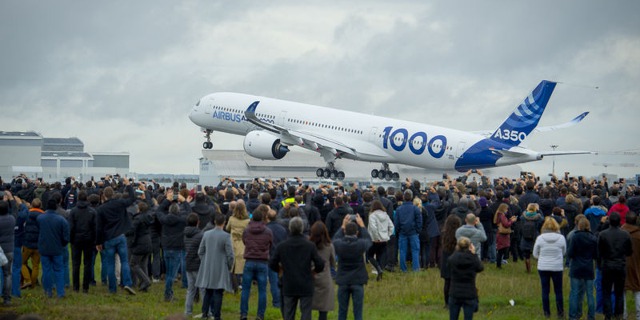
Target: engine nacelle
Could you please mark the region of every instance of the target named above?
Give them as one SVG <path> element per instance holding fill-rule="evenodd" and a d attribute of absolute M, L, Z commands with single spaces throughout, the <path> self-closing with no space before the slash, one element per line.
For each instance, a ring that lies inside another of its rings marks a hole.
<path fill-rule="evenodd" d="M 250 132 L 245 136 L 243 145 L 246 153 L 255 158 L 266 160 L 277 160 L 283 158 L 289 150 L 287 146 L 282 144 L 279 138 L 266 131 L 256 130 Z"/>

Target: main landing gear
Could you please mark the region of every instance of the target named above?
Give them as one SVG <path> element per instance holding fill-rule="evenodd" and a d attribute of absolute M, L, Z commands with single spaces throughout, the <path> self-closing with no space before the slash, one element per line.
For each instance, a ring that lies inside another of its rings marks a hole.
<path fill-rule="evenodd" d="M 389 168 L 389 167 L 388 163 L 383 163 L 383 167 L 380 170 L 374 169 L 371 172 L 371 176 L 374 178 L 385 179 L 383 180 L 389 181 L 393 180 L 394 181 L 399 181 L 400 177 L 398 172 L 392 172 Z"/>
<path fill-rule="evenodd" d="M 329 162 L 327 168 L 317 168 L 316 173 L 317 177 L 323 177 L 328 179 L 337 180 L 341 181 L 345 179 L 345 172 L 336 170 L 333 162 Z"/>
<path fill-rule="evenodd" d="M 210 136 L 212 132 L 213 131 L 208 129 L 204 131 L 205 133 L 205 137 L 207 141 L 206 140 L 203 144 L 203 149 L 211 149 L 213 148 L 213 144 L 211 141 L 211 140 Z"/>

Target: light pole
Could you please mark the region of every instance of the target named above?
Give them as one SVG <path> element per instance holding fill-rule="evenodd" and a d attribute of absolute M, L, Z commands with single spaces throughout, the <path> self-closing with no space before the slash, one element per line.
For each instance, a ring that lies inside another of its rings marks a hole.
<path fill-rule="evenodd" d="M 552 174 L 555 175 L 555 157 L 554 155 L 552 162 Z M 556 149 L 557 148 L 560 146 L 556 145 L 551 145 L 550 147 L 552 148 L 555 153 Z"/>

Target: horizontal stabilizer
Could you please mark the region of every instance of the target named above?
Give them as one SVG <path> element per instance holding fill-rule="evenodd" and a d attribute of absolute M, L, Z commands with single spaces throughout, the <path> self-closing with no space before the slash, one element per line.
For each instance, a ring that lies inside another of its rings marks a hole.
<path fill-rule="evenodd" d="M 541 155 L 546 156 L 552 156 L 571 155 L 590 154 L 597 154 L 596 152 L 590 151 L 543 151 L 545 152 L 540 152 Z"/>
<path fill-rule="evenodd" d="M 540 127 L 535 129 L 534 131 L 541 132 L 555 131 L 554 130 L 562 129 L 573 126 L 577 124 L 583 120 L 589 113 L 590 112 L 584 112 L 576 117 L 570 121 L 562 124 L 552 126 Z"/>

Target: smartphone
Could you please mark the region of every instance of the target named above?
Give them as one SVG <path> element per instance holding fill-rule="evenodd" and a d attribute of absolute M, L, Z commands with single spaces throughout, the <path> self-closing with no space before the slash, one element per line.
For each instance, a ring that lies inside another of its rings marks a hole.
<path fill-rule="evenodd" d="M 473 173 L 477 173 L 477 169 L 472 169 L 471 173 L 472 172 Z"/>
<path fill-rule="evenodd" d="M 197 193 L 201 193 L 202 191 L 202 185 L 198 184 L 196 188 Z"/>
<path fill-rule="evenodd" d="M 139 189 L 136 189 L 135 192 L 137 198 L 143 197 L 142 196 L 144 193 L 144 191 Z"/>
<path fill-rule="evenodd" d="M 619 182 L 622 183 L 624 182 L 624 178 L 619 178 Z"/>
<path fill-rule="evenodd" d="M 442 177 L 443 180 L 446 180 L 447 179 L 447 175 L 445 174 L 443 174 Z"/>

